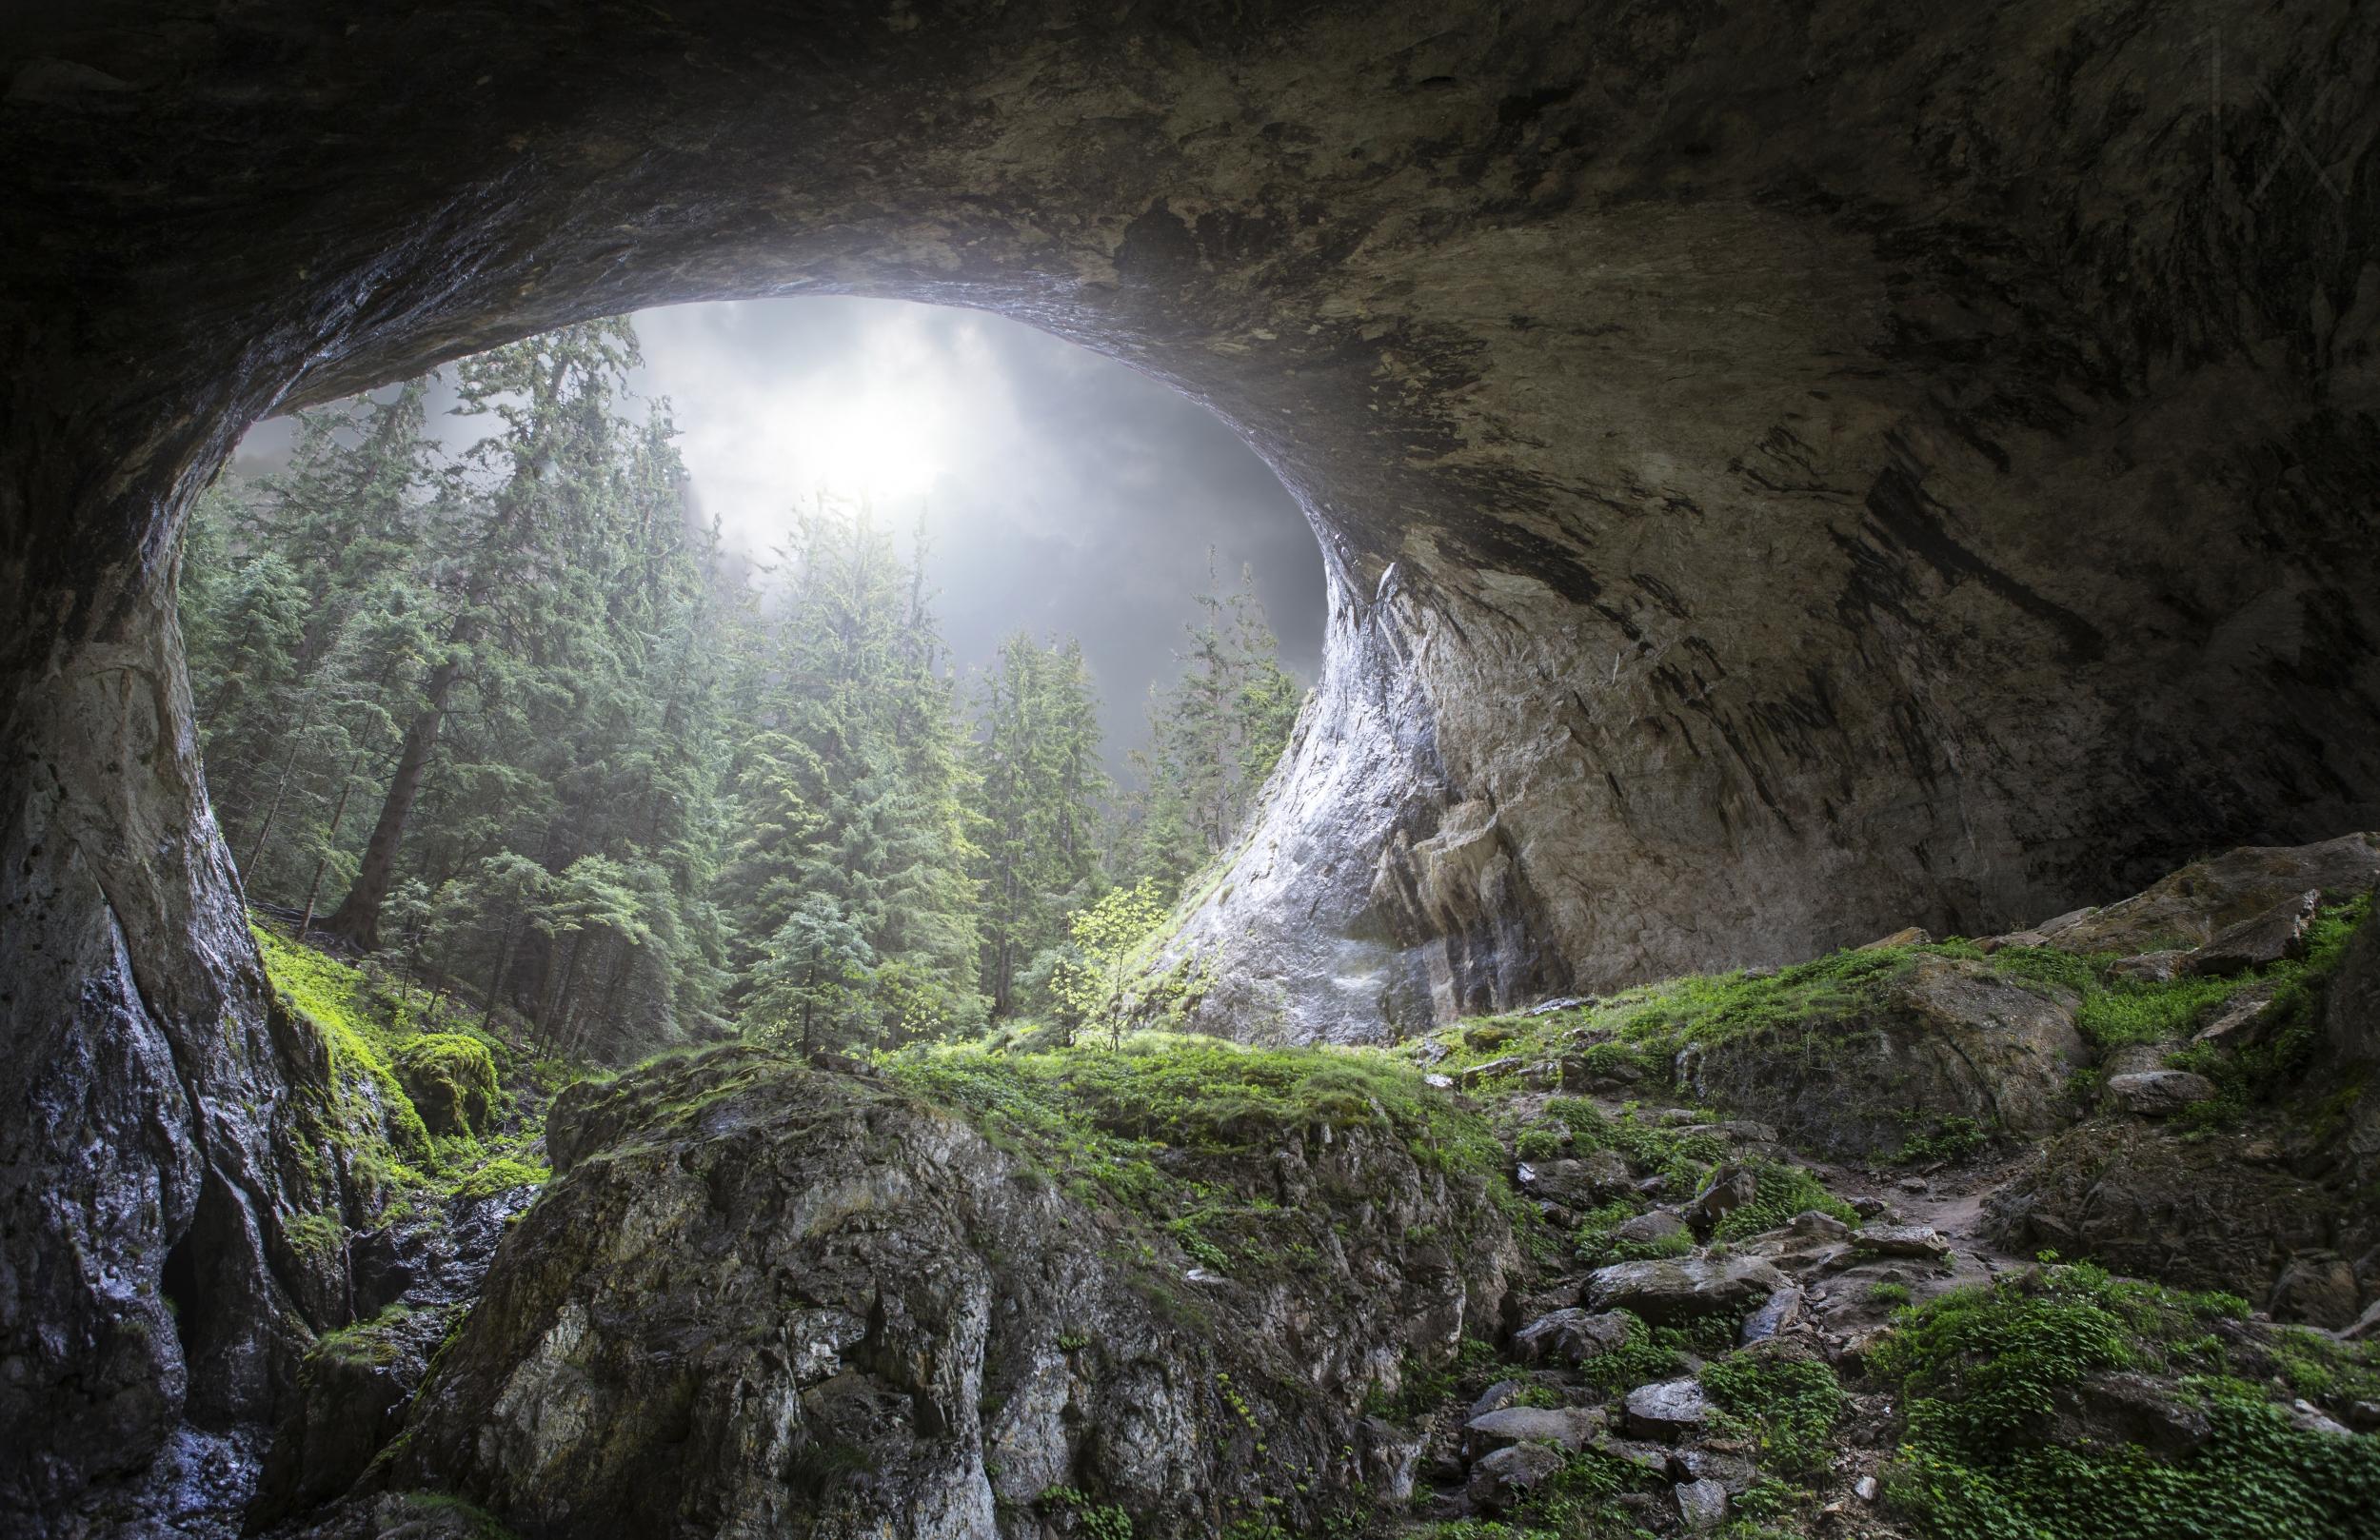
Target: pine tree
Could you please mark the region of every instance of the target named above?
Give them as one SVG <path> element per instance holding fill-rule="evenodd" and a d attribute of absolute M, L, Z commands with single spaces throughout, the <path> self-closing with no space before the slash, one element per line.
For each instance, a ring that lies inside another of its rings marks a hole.
<path fill-rule="evenodd" d="M 1065 939 L 1065 915 L 1091 900 L 1100 872 L 1099 800 L 1106 786 L 1100 765 L 1096 698 L 1079 642 L 1044 647 L 1021 631 L 1006 639 L 982 692 L 973 757 L 982 892 L 982 986 L 997 1016 L 1017 1010 L 1020 976 L 1036 957 Z"/>
<path fill-rule="evenodd" d="M 1179 895 L 1194 876 L 1231 848 L 1287 742 L 1303 695 L 1278 661 L 1278 645 L 1252 589 L 1252 575 L 1243 569 L 1236 590 L 1200 595 L 1200 621 L 1186 627 L 1189 642 L 1178 656 L 1183 668 L 1172 686 L 1150 692 L 1150 746 L 1134 757 L 1145 782 L 1125 810 L 1125 826 L 1116 840 L 1122 875 Z"/>

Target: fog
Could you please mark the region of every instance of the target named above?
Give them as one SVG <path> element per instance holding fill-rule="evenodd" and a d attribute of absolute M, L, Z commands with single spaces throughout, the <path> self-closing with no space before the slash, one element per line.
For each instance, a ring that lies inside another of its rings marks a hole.
<path fill-rule="evenodd" d="M 1173 674 L 1173 654 L 1206 580 L 1209 554 L 1227 583 L 1245 563 L 1280 641 L 1283 663 L 1308 681 L 1316 673 L 1325 615 L 1320 555 L 1293 498 L 1238 435 L 1200 405 L 1118 363 L 997 315 L 903 302 L 824 297 L 684 306 L 637 315 L 645 359 L 633 387 L 671 405 L 701 514 L 718 518 L 729 543 L 764 555 L 780 540 L 790 505 L 819 494 L 864 501 L 902 532 L 922 519 L 945 633 L 962 671 L 983 666 L 1002 635 L 1017 628 L 1081 638 L 1102 692 L 1110 763 L 1143 738 L 1146 689 Z M 234 463 L 247 475 L 270 468 L 288 449 L 289 424 L 274 420 L 250 433 Z M 475 424 L 437 414 L 432 424 L 458 446 L 479 436 Z"/>

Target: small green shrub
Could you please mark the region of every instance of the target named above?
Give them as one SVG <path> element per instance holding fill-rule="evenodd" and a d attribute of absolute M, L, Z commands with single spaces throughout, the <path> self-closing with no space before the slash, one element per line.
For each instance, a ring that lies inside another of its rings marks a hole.
<path fill-rule="evenodd" d="M 1906 1137 L 1894 1158 L 1904 1164 L 1935 1161 L 1955 1161 L 1967 1158 L 1989 1144 L 1990 1138 L 1983 1127 L 1972 1116 L 1954 1116 L 1935 1119 L 1930 1132 Z"/>
<path fill-rule="evenodd" d="M 1748 1163 L 1756 1183 L 1752 1200 L 1725 1215 L 1713 1232 L 1713 1239 L 1723 1242 L 1739 1240 L 1783 1226 L 1800 1213 L 1815 1210 L 1851 1225 L 1859 1222 L 1856 1211 L 1826 1188 L 1806 1167 L 1764 1158 Z"/>
<path fill-rule="evenodd" d="M 1912 1301 L 1912 1292 L 1905 1284 L 1888 1281 L 1877 1281 L 1870 1285 L 1866 1292 L 1867 1298 L 1874 1303 L 1894 1307 L 1908 1306 Z"/>
<path fill-rule="evenodd" d="M 1846 1402 L 1833 1369 L 1819 1360 L 1738 1354 L 1705 1367 L 1701 1383 L 1713 1400 L 1752 1433 L 1758 1451 L 1758 1464 L 1765 1470 L 1794 1480 L 1814 1481 L 1825 1473 L 1833 1457 L 1829 1440 Z"/>

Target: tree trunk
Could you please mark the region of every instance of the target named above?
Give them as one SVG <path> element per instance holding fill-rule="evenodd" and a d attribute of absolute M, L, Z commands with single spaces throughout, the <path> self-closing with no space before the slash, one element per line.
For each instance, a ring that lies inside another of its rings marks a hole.
<path fill-rule="evenodd" d="M 244 885 L 251 882 L 255 867 L 284 801 L 295 761 L 301 751 L 304 734 L 312 715 L 314 701 L 309 695 L 307 709 L 302 715 L 278 778 L 272 800 L 251 843 L 247 859 L 241 863 L 240 870 Z"/>
<path fill-rule="evenodd" d="M 538 1036 L 549 1049 L 557 1046 L 558 1019 L 563 1014 L 561 1008 L 568 997 L 576 968 L 585 941 L 585 930 L 572 932 L 570 945 L 564 962 L 562 975 L 537 1024 Z"/>
<path fill-rule="evenodd" d="M 311 926 L 321 883 L 328 862 L 327 850 L 318 859 L 310 882 L 301 922 L 295 934 L 301 942 Z M 333 839 L 353 790 L 357 767 L 350 767 L 348 774 L 343 780 L 342 790 L 329 822 L 328 838 Z"/>
<path fill-rule="evenodd" d="M 447 695 L 460 672 L 459 662 L 443 662 L 432 674 L 423 707 L 408 727 L 392 779 L 356 879 L 338 909 L 325 921 L 325 929 L 345 938 L 366 952 L 378 950 L 380 913 L 394 877 L 395 861 L 403 832 L 437 742 Z"/>
<path fill-rule="evenodd" d="M 483 1031 L 491 1032 L 504 982 L 510 967 L 521 924 L 516 920 L 506 928 L 493 977 L 488 988 L 482 1026 Z"/>

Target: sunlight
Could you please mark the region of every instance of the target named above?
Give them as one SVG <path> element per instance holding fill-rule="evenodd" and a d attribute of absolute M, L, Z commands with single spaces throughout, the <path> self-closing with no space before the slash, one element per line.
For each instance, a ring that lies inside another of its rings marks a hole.
<path fill-rule="evenodd" d="M 779 454 L 794 470 L 798 484 L 809 484 L 830 494 L 881 503 L 904 501 L 927 494 L 942 470 L 942 439 L 945 416 L 932 392 L 915 388 L 901 390 L 869 387 L 852 399 L 798 416 L 780 436 Z"/>

